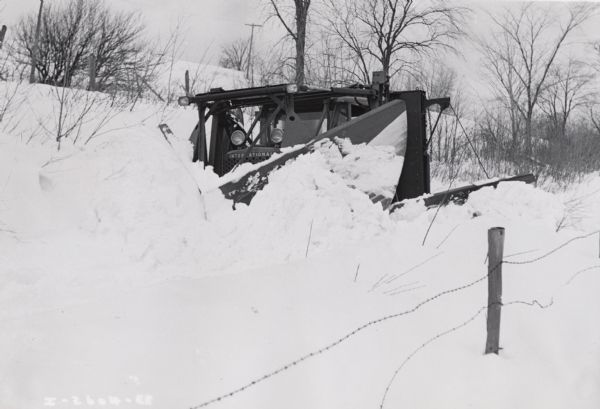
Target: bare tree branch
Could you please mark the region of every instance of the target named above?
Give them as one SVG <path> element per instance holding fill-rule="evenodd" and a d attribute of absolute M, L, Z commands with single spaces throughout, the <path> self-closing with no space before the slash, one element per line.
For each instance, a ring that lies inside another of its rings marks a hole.
<path fill-rule="evenodd" d="M 445 2 L 434 0 L 419 1 L 411 0 L 324 0 L 327 8 L 326 24 L 332 34 L 336 35 L 354 57 L 348 60 L 354 59 L 361 64 L 360 68 L 364 76 L 368 78 L 374 69 L 381 69 L 388 75 L 399 70 L 398 67 L 410 67 L 412 62 L 419 56 L 440 49 L 453 50 L 453 42 L 463 35 L 464 18 L 469 9 L 454 5 L 449 7 Z"/>
<path fill-rule="evenodd" d="M 306 40 L 309 8 L 311 4 L 311 0 L 270 0 L 271 5 L 277 18 L 294 41 L 295 47 L 295 66 L 296 76 L 295 81 L 297 85 L 304 85 L 305 81 Z M 291 24 L 286 23 L 286 16 L 283 15 L 281 7 L 279 3 L 288 2 L 288 1 L 293 3 L 293 17 L 288 17 L 293 19 L 295 30 L 291 28 Z"/>

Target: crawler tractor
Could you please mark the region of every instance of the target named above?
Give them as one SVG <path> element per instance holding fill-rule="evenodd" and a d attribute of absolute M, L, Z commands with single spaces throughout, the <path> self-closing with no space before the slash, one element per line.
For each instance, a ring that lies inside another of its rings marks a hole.
<path fill-rule="evenodd" d="M 193 160 L 211 166 L 220 177 L 233 171 L 232 177 L 219 188 L 225 196 L 237 203 L 249 203 L 255 193 L 267 183 L 270 172 L 303 154 L 310 152 L 323 142 L 346 140 L 353 144 L 385 147 L 390 150 L 401 160 L 397 175 L 393 175 L 394 185 L 387 193 L 367 192 L 374 202 L 380 202 L 384 208 L 408 199 L 424 196 L 425 205 L 436 205 L 465 199 L 471 191 L 507 180 L 534 181 L 533 175 L 524 175 L 468 186 L 430 195 L 430 162 L 427 147 L 431 136 L 427 136 L 426 113 L 430 107 L 437 106 L 438 115 L 432 130 L 432 136 L 442 112 L 450 106 L 450 98 L 428 99 L 424 91 L 390 91 L 388 78 L 380 72 L 375 72 L 371 86 L 360 86 L 323 88 L 299 87 L 289 84 L 230 90 L 219 88 L 198 95 L 179 97 L 179 104 L 183 106 L 196 105 L 200 118 L 190 138 L 193 145 Z M 236 168 L 245 163 L 255 164 L 235 173 Z M 210 135 L 205 131 L 208 121 L 211 125 Z"/>

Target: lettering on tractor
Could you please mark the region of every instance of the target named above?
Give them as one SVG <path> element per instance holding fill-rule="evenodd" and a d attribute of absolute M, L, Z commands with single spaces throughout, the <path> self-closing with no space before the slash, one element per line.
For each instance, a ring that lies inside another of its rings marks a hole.
<path fill-rule="evenodd" d="M 312 151 L 326 142 L 368 146 L 393 156 L 393 166 L 383 166 L 379 175 L 379 169 L 368 169 L 377 176 L 377 182 L 384 181 L 383 186 L 362 188 L 374 202 L 380 202 L 385 209 L 404 200 L 427 195 L 424 199 L 427 205 L 442 205 L 454 200 L 464 200 L 470 192 L 485 186 L 496 185 L 504 179 L 468 186 L 430 195 L 430 159 L 427 150 L 428 142 L 426 114 L 429 107 L 438 106 L 438 118 L 450 105 L 450 98 L 427 99 L 424 90 L 390 91 L 389 80 L 380 72 L 376 72 L 370 85 L 355 85 L 348 87 L 317 88 L 288 84 L 230 90 L 219 88 L 197 95 L 180 97 L 178 101 L 181 106 L 196 105 L 200 118 L 190 137 L 194 149 L 193 160 L 211 166 L 219 176 L 225 175 L 244 163 L 251 163 L 255 166 L 219 187 L 223 194 L 236 203 L 249 203 L 252 198 L 268 181 L 269 173 L 301 155 Z M 511 176 L 508 180 L 535 181 L 534 175 Z M 211 122 L 210 133 L 206 130 L 207 122 Z M 436 121 L 431 133 L 435 132 Z"/>

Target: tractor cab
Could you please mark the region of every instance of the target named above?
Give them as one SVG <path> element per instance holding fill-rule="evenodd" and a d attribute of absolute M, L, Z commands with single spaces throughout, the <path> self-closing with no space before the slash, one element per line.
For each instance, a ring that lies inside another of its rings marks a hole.
<path fill-rule="evenodd" d="M 216 173 L 220 176 L 229 172 L 238 164 L 245 162 L 257 163 L 267 159 L 282 148 L 306 143 L 321 134 L 369 111 L 377 102 L 376 92 L 368 88 L 338 88 L 322 89 L 303 87 L 299 89 L 294 85 L 284 84 L 274 86 L 258 87 L 227 91 L 219 88 L 191 97 L 181 97 L 179 101 L 180 105 L 196 104 L 199 111 L 199 121 L 190 138 L 194 146 L 194 161 L 199 160 L 205 164 L 213 166 Z M 208 135 L 204 127 L 211 117 L 211 131 Z"/>

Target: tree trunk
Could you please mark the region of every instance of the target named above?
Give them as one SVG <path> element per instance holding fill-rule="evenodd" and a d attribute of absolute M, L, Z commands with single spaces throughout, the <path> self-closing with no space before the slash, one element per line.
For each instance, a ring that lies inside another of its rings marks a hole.
<path fill-rule="evenodd" d="M 311 1 L 301 0 L 296 0 L 296 36 L 295 40 L 296 50 L 296 76 L 295 81 L 298 86 L 304 85 L 305 81 L 305 55 L 306 33 L 308 10 Z"/>
<path fill-rule="evenodd" d="M 305 81 L 305 31 L 298 28 L 298 36 L 296 42 L 296 75 L 295 81 L 298 86 L 304 85 Z"/>
<path fill-rule="evenodd" d="M 525 150 L 526 154 L 530 156 L 532 153 L 532 122 L 533 112 L 530 110 L 527 114 L 525 121 L 526 130 L 525 135 Z"/>
<path fill-rule="evenodd" d="M 390 72 L 391 58 L 391 54 L 390 54 L 386 52 L 382 59 L 382 70 L 387 79 L 388 76 L 389 78 Z"/>

